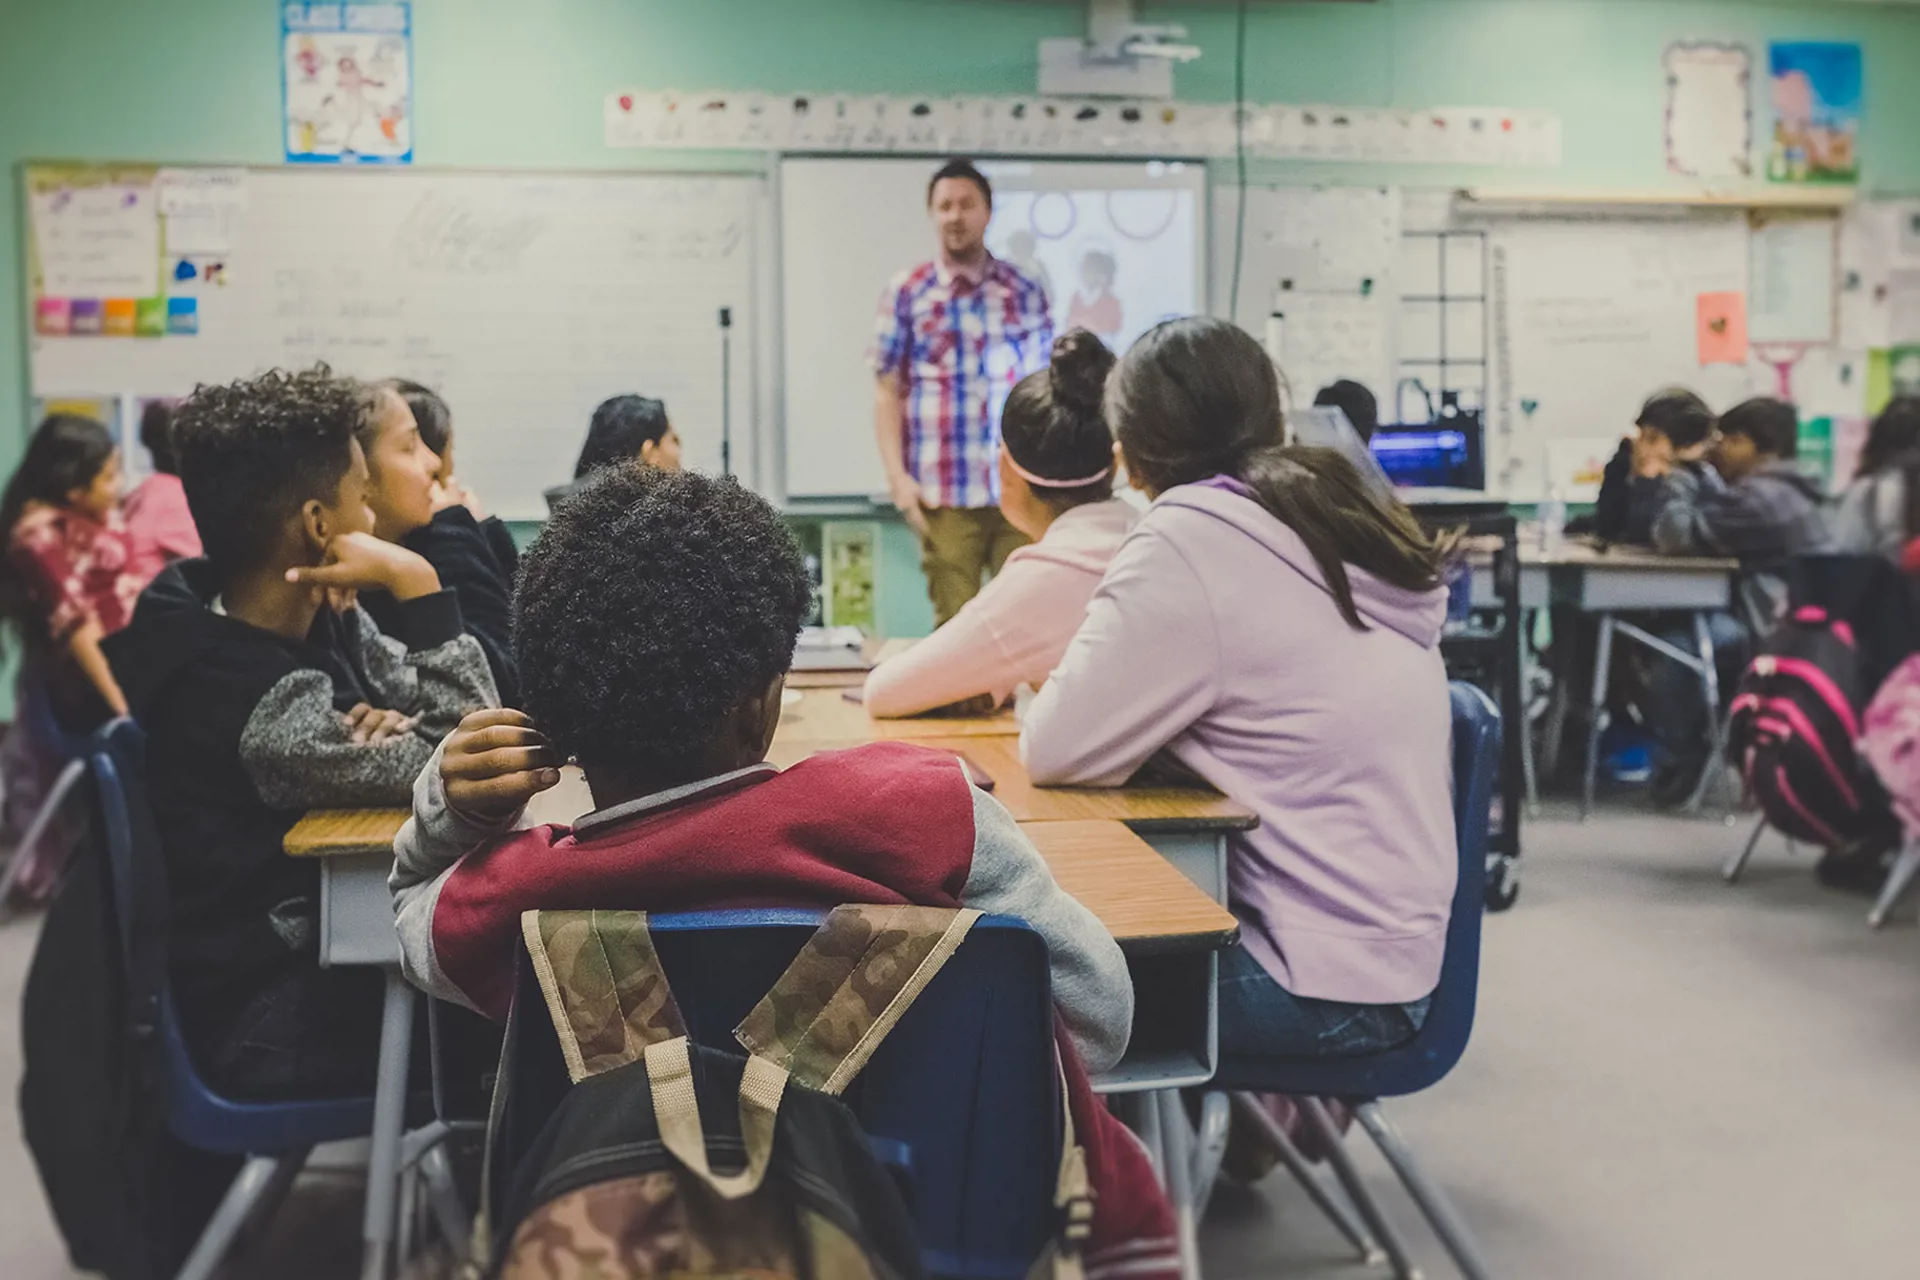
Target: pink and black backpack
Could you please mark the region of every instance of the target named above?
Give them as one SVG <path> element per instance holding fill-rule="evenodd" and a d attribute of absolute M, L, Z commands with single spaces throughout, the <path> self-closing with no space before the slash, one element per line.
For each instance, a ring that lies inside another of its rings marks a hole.
<path fill-rule="evenodd" d="M 1887 798 L 1858 754 L 1863 709 L 1873 690 L 1866 686 L 1854 630 L 1846 620 L 1832 617 L 1819 605 L 1798 605 L 1777 625 L 1741 679 L 1732 705 L 1728 739 L 1729 760 L 1742 774 L 1747 793 L 1757 802 L 1771 825 L 1790 836 L 1830 849 L 1884 830 L 1892 819 Z"/>

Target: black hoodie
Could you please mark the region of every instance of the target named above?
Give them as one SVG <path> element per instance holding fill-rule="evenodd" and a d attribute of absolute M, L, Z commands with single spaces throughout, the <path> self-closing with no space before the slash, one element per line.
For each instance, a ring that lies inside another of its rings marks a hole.
<path fill-rule="evenodd" d="M 292 641 L 226 615 L 216 606 L 220 579 L 208 560 L 175 563 L 145 590 L 129 625 L 105 642 L 106 653 L 135 718 L 147 733 L 149 789 L 166 859 L 171 906 L 169 956 L 177 1003 L 191 1043 L 211 1049 L 250 999 L 317 957 L 319 864 L 283 855 L 283 836 L 308 807 L 404 806 L 416 775 L 465 712 L 498 702 L 484 656 L 474 639 L 463 634 L 459 604 L 450 590 L 396 605 L 397 635 L 384 638 L 363 611 L 321 612 L 306 640 Z M 355 744 L 341 714 L 359 702 L 420 716 L 416 729 L 377 745 Z"/>
<path fill-rule="evenodd" d="M 503 705 L 518 706 L 519 690 L 511 636 L 513 581 L 518 562 L 509 531 L 497 518 L 479 522 L 465 506 L 452 506 L 437 512 L 430 523 L 401 538 L 401 544 L 425 558 L 435 569 L 443 585 L 458 597 L 466 631 L 477 640 L 486 656 Z M 392 633 L 399 624 L 399 603 L 386 592 L 362 592 L 361 605 L 383 632 Z"/>

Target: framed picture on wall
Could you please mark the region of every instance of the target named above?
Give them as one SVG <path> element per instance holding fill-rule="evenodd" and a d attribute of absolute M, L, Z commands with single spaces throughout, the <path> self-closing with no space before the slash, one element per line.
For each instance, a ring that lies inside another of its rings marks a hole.
<path fill-rule="evenodd" d="M 413 154 L 410 3 L 292 3 L 282 5 L 283 128 L 287 161 L 297 163 L 338 164 L 409 164 Z"/>

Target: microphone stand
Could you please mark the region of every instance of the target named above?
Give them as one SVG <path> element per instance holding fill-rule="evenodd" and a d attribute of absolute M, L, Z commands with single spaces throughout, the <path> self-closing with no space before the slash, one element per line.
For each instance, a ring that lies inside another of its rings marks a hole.
<path fill-rule="evenodd" d="M 732 477 L 731 458 L 730 366 L 730 344 L 732 324 L 731 307 L 721 307 L 718 312 L 718 321 L 721 337 L 722 359 L 722 425 L 721 456 L 723 477 Z"/>

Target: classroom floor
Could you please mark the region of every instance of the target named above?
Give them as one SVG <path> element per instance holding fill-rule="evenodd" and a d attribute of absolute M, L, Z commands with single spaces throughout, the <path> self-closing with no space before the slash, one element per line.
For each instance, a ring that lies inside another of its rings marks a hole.
<path fill-rule="evenodd" d="M 1552 805 L 1529 830 L 1523 896 L 1513 912 L 1489 919 L 1479 1022 L 1465 1061 L 1447 1082 L 1389 1111 L 1481 1236 L 1494 1274 L 1507 1280 L 1806 1280 L 1810 1277 L 1910 1274 L 1920 1263 L 1920 1220 L 1913 1215 L 1914 1172 L 1920 1164 L 1920 934 L 1910 909 L 1879 936 L 1865 928 L 1866 902 L 1816 888 L 1805 851 L 1793 858 L 1776 836 L 1765 841 L 1740 886 L 1726 887 L 1716 869 L 1747 829 L 1612 808 L 1586 827 Z M 1209 1280 L 1294 1276 L 1339 1280 L 1387 1274 L 1358 1266 L 1283 1172 L 1251 1190 L 1223 1185 L 1202 1232 Z M 309 1178 L 243 1274 L 283 1280 L 331 1280 L 357 1271 L 357 1191 L 349 1174 Z M 0 1275 L 12 1280 L 62 1280 L 69 1273 L 8 1105 L 0 1125 Z M 1432 1278 L 1454 1274 L 1363 1138 L 1353 1147 Z M 21 921 L 0 929 L 0 1005 L 12 1019 L 35 925 Z M 0 1041 L 0 1081 L 18 1077 L 17 1044 Z"/>

